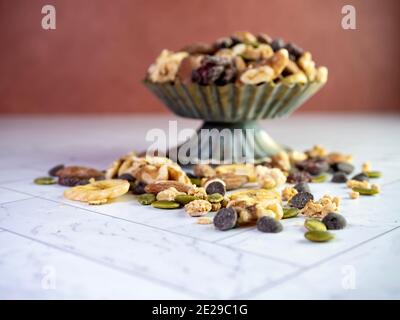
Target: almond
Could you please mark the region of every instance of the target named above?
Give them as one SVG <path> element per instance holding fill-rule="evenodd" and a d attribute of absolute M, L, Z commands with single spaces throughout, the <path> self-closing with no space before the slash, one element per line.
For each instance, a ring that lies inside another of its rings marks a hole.
<path fill-rule="evenodd" d="M 225 182 L 227 191 L 228 190 L 232 190 L 237 189 L 241 187 L 245 184 L 249 182 L 249 177 L 245 175 L 239 175 L 232 173 L 223 173 L 216 176 Z"/>
<path fill-rule="evenodd" d="M 160 192 L 168 189 L 172 187 L 176 189 L 178 191 L 187 193 L 190 188 L 190 186 L 180 182 L 176 181 L 173 181 L 165 180 L 163 181 L 157 181 L 146 185 L 145 189 L 146 193 L 158 194 Z"/>

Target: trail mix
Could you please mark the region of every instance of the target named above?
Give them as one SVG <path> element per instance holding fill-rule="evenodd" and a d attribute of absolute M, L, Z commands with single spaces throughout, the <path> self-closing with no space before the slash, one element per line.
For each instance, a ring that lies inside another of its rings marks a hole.
<path fill-rule="evenodd" d="M 370 183 L 370 179 L 380 178 L 381 172 L 372 170 L 372 165 L 368 161 L 362 165 L 362 172 L 353 175 L 355 168 L 352 162 L 352 156 L 335 152 L 329 152 L 321 146 L 317 145 L 305 152 L 291 151 L 283 151 L 259 164 L 235 164 L 212 166 L 205 164 L 198 164 L 192 167 L 192 172 L 188 173 L 170 159 L 162 157 L 140 157 L 130 153 L 118 159 L 106 171 L 80 166 L 69 166 L 59 165 L 51 169 L 48 176 L 35 179 L 34 183 L 43 185 L 56 184 L 72 187 L 63 192 L 66 199 L 85 202 L 92 205 L 100 205 L 108 202 L 129 192 L 136 195 L 139 204 L 159 209 L 170 210 L 183 208 L 187 215 L 195 217 L 198 224 L 213 224 L 216 229 L 223 231 L 246 226 L 255 226 L 260 232 L 277 233 L 283 230 L 281 220 L 294 218 L 300 215 L 306 218 L 304 225 L 306 231 L 305 238 L 314 242 L 324 242 L 335 238 L 329 230 L 339 230 L 345 228 L 347 224 L 345 217 L 340 212 L 341 197 L 327 194 L 318 199 L 311 192 L 310 183 L 319 183 L 327 181 L 342 184 L 349 189 L 349 199 L 356 199 L 362 196 L 373 196 L 381 192 L 378 184 Z"/>
<path fill-rule="evenodd" d="M 280 38 L 273 39 L 266 34 L 253 35 L 251 32 L 243 32 L 237 32 L 230 36 L 221 38 L 210 44 L 206 43 L 193 43 L 176 52 L 163 50 L 156 60 L 149 68 L 147 74 L 147 80 L 156 83 L 164 83 L 178 81 L 185 83 L 196 83 L 200 85 L 215 85 L 222 86 L 230 83 L 256 85 L 263 83 L 282 83 L 288 85 L 298 83 L 303 84 L 309 82 L 327 82 L 328 68 L 321 66 L 317 68 L 310 52 L 304 50 L 292 42 L 286 42 Z"/>

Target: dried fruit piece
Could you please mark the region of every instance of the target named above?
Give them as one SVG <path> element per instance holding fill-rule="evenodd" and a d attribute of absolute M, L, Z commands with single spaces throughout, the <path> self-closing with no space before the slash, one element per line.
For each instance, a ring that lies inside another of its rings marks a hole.
<path fill-rule="evenodd" d="M 185 205 L 190 202 L 195 200 L 199 200 L 201 199 L 195 196 L 191 195 L 181 194 L 183 195 L 178 195 L 175 197 L 175 201 L 183 205 Z"/>
<path fill-rule="evenodd" d="M 103 176 L 103 174 L 101 171 L 91 168 L 80 166 L 69 166 L 59 170 L 56 172 L 56 176 L 60 178 L 73 177 L 82 179 L 99 178 Z"/>
<path fill-rule="evenodd" d="M 300 209 L 303 209 L 309 201 L 313 200 L 314 198 L 312 194 L 308 192 L 300 192 L 290 199 L 289 204 L 292 208 L 293 207 Z"/>
<path fill-rule="evenodd" d="M 338 183 L 346 183 L 348 179 L 347 178 L 346 174 L 344 172 L 340 171 L 335 173 L 334 174 L 332 177 L 331 182 Z"/>
<path fill-rule="evenodd" d="M 341 215 L 337 213 L 331 212 L 324 217 L 322 221 L 328 230 L 337 230 L 345 228 L 347 223 L 345 218 Z"/>
<path fill-rule="evenodd" d="M 375 195 L 379 193 L 379 190 L 370 188 L 365 188 L 355 187 L 351 189 L 356 192 L 357 192 L 361 195 L 366 195 L 370 196 Z"/>
<path fill-rule="evenodd" d="M 237 213 L 235 209 L 231 207 L 227 208 L 224 208 L 218 211 L 218 212 L 215 216 L 213 222 L 214 222 L 214 226 L 219 230 L 224 231 L 234 228 L 236 226 L 238 217 Z"/>
<path fill-rule="evenodd" d="M 85 202 L 102 201 L 105 199 L 108 200 L 121 196 L 128 192 L 130 185 L 126 180 L 111 179 L 107 180 L 97 181 L 92 180 L 89 184 L 82 186 L 76 186 L 69 189 L 64 192 L 64 195 L 66 199 Z"/>
<path fill-rule="evenodd" d="M 188 52 L 177 52 L 175 53 L 171 51 L 167 50 L 163 50 L 157 59 L 155 63 L 150 66 L 148 70 L 148 77 L 152 82 L 161 83 L 172 81 L 174 81 L 179 68 L 180 63 L 184 58 L 188 56 Z"/>
<path fill-rule="evenodd" d="M 360 182 L 365 181 L 369 181 L 369 177 L 364 173 L 360 173 L 356 175 L 351 178 L 351 180 L 360 181 Z"/>
<path fill-rule="evenodd" d="M 215 194 L 208 195 L 207 200 L 211 203 L 217 203 L 221 202 L 224 198 L 223 195 L 222 195 L 218 193 L 213 193 Z"/>
<path fill-rule="evenodd" d="M 163 209 L 176 209 L 180 207 L 180 204 L 174 201 L 155 201 L 151 204 L 154 208 Z"/>
<path fill-rule="evenodd" d="M 198 177 L 206 177 L 208 178 L 213 177 L 216 175 L 216 171 L 209 165 L 205 164 L 198 164 L 194 166 L 193 169 L 194 174 Z"/>
<path fill-rule="evenodd" d="M 84 179 L 76 177 L 60 177 L 58 180 L 58 184 L 63 186 L 67 186 L 72 187 L 80 185 L 85 185 L 89 184 L 89 179 Z"/>
<path fill-rule="evenodd" d="M 305 238 L 313 242 L 326 242 L 331 240 L 334 239 L 334 234 L 331 233 L 327 231 L 309 231 L 305 233 Z"/>
<path fill-rule="evenodd" d="M 163 181 L 157 181 L 146 185 L 145 189 L 146 193 L 150 193 L 157 194 L 160 192 L 170 188 L 173 187 L 178 191 L 187 193 L 191 186 L 188 185 L 177 181 L 165 180 Z"/>
<path fill-rule="evenodd" d="M 34 183 L 40 185 L 51 185 L 56 183 L 56 180 L 52 177 L 41 177 L 34 179 Z"/>
<path fill-rule="evenodd" d="M 316 219 L 306 219 L 304 224 L 305 228 L 309 230 L 310 231 L 326 231 L 327 229 L 326 225 L 322 222 Z"/>
<path fill-rule="evenodd" d="M 194 200 L 185 205 L 185 210 L 190 216 L 195 217 L 201 216 L 206 214 L 211 211 L 212 208 L 211 203 L 205 200 Z"/>
<path fill-rule="evenodd" d="M 64 164 L 61 164 L 57 165 L 52 168 L 48 171 L 49 176 L 55 177 L 57 176 L 57 172 L 65 167 Z"/>
<path fill-rule="evenodd" d="M 142 204 L 143 205 L 149 205 L 156 201 L 156 196 L 153 194 L 146 193 L 138 196 L 138 202 Z"/>
<path fill-rule="evenodd" d="M 230 195 L 230 199 L 233 200 L 241 200 L 249 202 L 253 201 L 252 205 L 253 204 L 257 202 L 261 202 L 265 200 L 276 200 L 280 201 L 281 200 L 281 196 L 279 192 L 273 189 L 272 190 L 262 189 L 250 189 L 248 190 L 244 190 L 235 192 Z"/>
<path fill-rule="evenodd" d="M 146 185 L 144 182 L 136 181 L 135 181 L 131 187 L 132 193 L 136 195 L 140 195 L 146 193 L 145 189 Z"/>
<path fill-rule="evenodd" d="M 284 207 L 283 210 L 283 219 L 286 219 L 296 217 L 300 212 L 300 210 L 296 208 L 290 207 Z"/>
<path fill-rule="evenodd" d="M 291 172 L 290 172 L 287 178 L 287 182 L 292 183 L 293 183 L 310 182 L 311 180 L 311 176 L 308 172 L 302 171 L 293 171 Z"/>
<path fill-rule="evenodd" d="M 226 186 L 224 181 L 220 179 L 216 178 L 215 178 L 207 181 L 204 186 L 206 193 L 210 195 L 211 194 L 218 193 L 222 195 L 225 195 L 226 191 Z"/>
<path fill-rule="evenodd" d="M 283 229 L 283 227 L 281 223 L 273 218 L 266 216 L 259 218 L 258 220 L 256 226 L 257 224 L 257 229 L 262 232 L 271 233 L 278 233 L 282 231 Z"/>
<path fill-rule="evenodd" d="M 298 192 L 311 192 L 308 183 L 304 182 L 299 182 L 301 183 L 297 183 L 294 187 Z"/>

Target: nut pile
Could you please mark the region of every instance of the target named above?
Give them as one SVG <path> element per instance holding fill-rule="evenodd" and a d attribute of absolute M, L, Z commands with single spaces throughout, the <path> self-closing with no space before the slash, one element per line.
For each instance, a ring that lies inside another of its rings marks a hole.
<path fill-rule="evenodd" d="M 64 191 L 64 196 L 68 199 L 97 205 L 106 203 L 129 192 L 135 194 L 139 203 L 159 209 L 175 209 L 182 208 L 190 217 L 196 217 L 198 224 L 214 224 L 216 229 L 224 231 L 239 227 L 254 226 L 261 232 L 276 233 L 283 231 L 281 220 L 294 218 L 300 215 L 306 218 L 304 225 L 306 229 L 305 238 L 315 242 L 324 242 L 333 239 L 335 235 L 328 231 L 343 229 L 347 223 L 345 218 L 339 213 L 341 200 L 338 196 L 326 195 L 316 200 L 311 192 L 309 183 L 320 183 L 329 180 L 333 183 L 341 183 L 350 189 L 349 199 L 357 199 L 360 195 L 373 196 L 380 192 L 379 185 L 369 182 L 370 179 L 380 178 L 381 172 L 372 170 L 370 162 L 363 163 L 361 172 L 349 178 L 355 169 L 352 163 L 352 156 L 336 152 L 329 152 L 319 144 L 304 152 L 294 151 L 283 151 L 259 164 L 235 164 L 212 166 L 205 164 L 198 164 L 192 167 L 192 173 L 187 173 L 177 164 L 165 157 L 138 157 L 133 152 L 117 160 L 105 171 L 79 166 L 69 166 L 59 165 L 51 169 L 48 176 L 35 179 L 36 184 L 50 185 L 57 182 L 61 185 L 73 187 Z"/>
<path fill-rule="evenodd" d="M 200 85 L 217 85 L 222 86 L 230 83 L 256 85 L 263 83 L 280 83 L 291 85 L 296 83 L 319 82 L 323 83 L 327 81 L 328 70 L 325 66 L 317 67 L 310 52 L 304 50 L 294 43 L 286 42 L 280 38 L 273 39 L 265 33 L 255 35 L 246 31 L 240 31 L 230 36 L 221 38 L 210 44 L 206 43 L 194 43 L 183 48 L 177 52 L 163 50 L 156 60 L 148 69 L 147 78 L 150 82 L 161 83 L 179 81 L 183 83 L 196 83 Z"/>

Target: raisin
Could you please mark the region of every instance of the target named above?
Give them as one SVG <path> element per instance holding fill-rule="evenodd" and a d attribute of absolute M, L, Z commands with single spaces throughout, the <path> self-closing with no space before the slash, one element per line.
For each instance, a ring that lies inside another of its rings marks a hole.
<path fill-rule="evenodd" d="M 338 183 L 343 183 L 347 182 L 348 179 L 347 178 L 346 174 L 343 172 L 340 171 L 335 173 L 334 174 L 332 177 L 331 182 Z"/>
<path fill-rule="evenodd" d="M 282 231 L 283 229 L 283 227 L 281 223 L 273 218 L 271 217 L 265 216 L 260 218 L 259 218 L 257 222 L 257 229 L 262 232 L 271 233 L 278 233 Z"/>
<path fill-rule="evenodd" d="M 354 176 L 353 176 L 351 180 L 362 181 L 360 182 L 365 181 L 369 181 L 369 177 L 365 174 L 364 173 L 360 173 L 358 174 Z"/>
<path fill-rule="evenodd" d="M 297 168 L 305 171 L 312 175 L 320 175 L 320 174 L 328 171 L 329 169 L 329 165 L 325 160 L 319 159 L 308 159 L 310 160 L 305 160 L 298 163 L 296 165 Z"/>
<path fill-rule="evenodd" d="M 345 228 L 345 227 L 347 223 L 345 218 L 341 215 L 337 213 L 331 212 L 332 213 L 329 213 L 323 218 L 322 222 L 324 223 L 328 230 L 337 230 Z"/>
<path fill-rule="evenodd" d="M 303 209 L 308 202 L 314 199 L 313 195 L 311 193 L 307 192 L 299 192 L 299 193 L 292 197 L 289 202 L 288 204 L 292 207 L 294 207 L 299 209 Z"/>
<path fill-rule="evenodd" d="M 287 43 L 285 47 L 288 51 L 290 59 L 294 61 L 295 61 L 302 56 L 301 55 L 304 53 L 304 50 L 297 45 L 293 43 Z"/>
<path fill-rule="evenodd" d="M 228 37 L 224 37 L 219 39 L 214 43 L 214 48 L 217 50 L 221 49 L 230 48 L 233 46 L 234 42 L 232 38 Z"/>
<path fill-rule="evenodd" d="M 285 47 L 285 43 L 283 39 L 281 38 L 277 38 L 275 39 L 271 42 L 271 46 L 274 51 L 276 51 L 280 50 L 280 49 Z"/>
<path fill-rule="evenodd" d="M 354 170 L 354 166 L 352 164 L 345 162 L 340 162 L 332 165 L 333 169 L 338 172 L 342 172 L 346 174 L 349 174 L 353 172 Z"/>
<path fill-rule="evenodd" d="M 220 230 L 223 231 L 231 229 L 235 227 L 237 222 L 237 213 L 235 209 L 231 207 L 227 208 L 224 208 L 218 211 L 213 220 L 214 224 L 215 227 Z"/>
<path fill-rule="evenodd" d="M 264 33 L 261 33 L 257 35 L 257 39 L 259 43 L 267 44 L 271 44 L 273 40 L 272 39 L 271 37 Z"/>
<path fill-rule="evenodd" d="M 308 184 L 309 183 L 303 182 L 299 182 L 301 183 L 297 183 L 294 187 L 294 189 L 295 189 L 299 192 L 310 192 L 310 188 Z"/>
<path fill-rule="evenodd" d="M 101 171 L 91 168 L 79 166 L 68 166 L 70 167 L 65 167 L 61 169 L 56 172 L 56 175 L 61 178 L 66 178 L 68 177 L 86 179 L 94 178 L 96 179 L 104 175 Z"/>
<path fill-rule="evenodd" d="M 57 176 L 57 172 L 65 167 L 63 164 L 58 164 L 60 165 L 57 165 L 52 168 L 48 171 L 49 176 L 55 177 Z"/>
<path fill-rule="evenodd" d="M 293 171 L 288 175 L 287 180 L 287 182 L 290 183 L 311 182 L 311 176 L 308 172 L 302 171 Z"/>
<path fill-rule="evenodd" d="M 236 78 L 237 71 L 235 67 L 232 65 L 226 67 L 223 73 L 220 77 L 220 78 L 215 81 L 216 84 L 219 85 L 225 85 L 229 83 L 235 82 Z"/>
<path fill-rule="evenodd" d="M 224 72 L 224 68 L 223 66 L 211 65 L 206 65 L 200 67 L 192 72 L 192 81 L 201 85 L 208 85 L 213 83 L 219 79 L 223 73 Z"/>
<path fill-rule="evenodd" d="M 118 179 L 127 180 L 129 182 L 134 182 L 136 180 L 132 175 L 128 173 L 123 173 L 125 174 L 120 174 L 122 175 L 118 176 Z"/>
<path fill-rule="evenodd" d="M 74 186 L 81 185 L 85 185 L 89 183 L 89 179 L 82 178 L 76 177 L 59 177 L 58 180 L 58 184 L 60 185 L 73 187 Z"/>
<path fill-rule="evenodd" d="M 146 185 L 146 184 L 142 182 L 137 181 L 135 182 L 134 183 L 132 188 L 131 186 L 132 193 L 136 195 L 140 195 L 146 193 L 145 189 Z"/>

